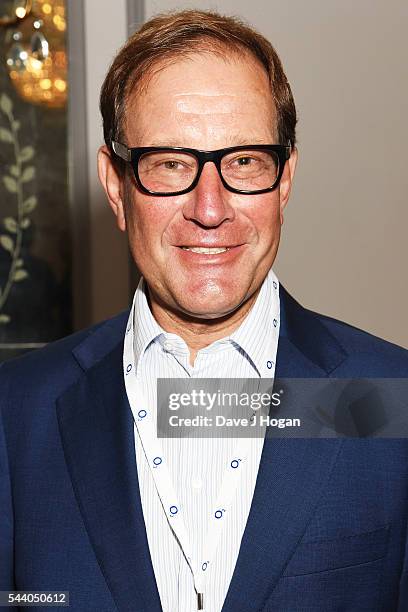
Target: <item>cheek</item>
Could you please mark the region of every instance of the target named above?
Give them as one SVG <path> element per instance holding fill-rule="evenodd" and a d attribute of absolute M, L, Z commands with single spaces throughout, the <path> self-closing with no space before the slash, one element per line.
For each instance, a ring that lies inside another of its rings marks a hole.
<path fill-rule="evenodd" d="M 129 213 L 130 226 L 129 229 L 130 239 L 136 236 L 140 245 L 144 248 L 148 247 L 151 243 L 161 239 L 163 233 L 168 222 L 169 213 L 169 209 L 160 204 L 152 198 L 146 199 L 140 197 L 135 198 L 128 209 Z"/>
<path fill-rule="evenodd" d="M 275 198 L 271 199 L 270 194 L 265 194 L 266 197 L 261 201 L 257 202 L 256 206 L 247 215 L 258 234 L 261 239 L 271 241 L 280 230 L 280 214 L 279 199 Z"/>

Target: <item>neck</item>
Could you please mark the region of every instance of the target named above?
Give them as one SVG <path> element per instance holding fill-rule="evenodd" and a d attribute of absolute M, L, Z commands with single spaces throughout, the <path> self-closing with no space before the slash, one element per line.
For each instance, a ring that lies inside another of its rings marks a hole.
<path fill-rule="evenodd" d="M 238 328 L 247 315 L 254 303 L 259 293 L 260 287 L 251 297 L 230 314 L 214 319 L 195 318 L 180 311 L 171 310 L 158 299 L 150 289 L 148 289 L 148 301 L 152 314 L 160 326 L 167 332 L 176 334 L 182 338 L 186 343 L 190 352 L 190 364 L 194 365 L 195 358 L 198 351 L 203 348 L 222 338 L 229 336 Z"/>

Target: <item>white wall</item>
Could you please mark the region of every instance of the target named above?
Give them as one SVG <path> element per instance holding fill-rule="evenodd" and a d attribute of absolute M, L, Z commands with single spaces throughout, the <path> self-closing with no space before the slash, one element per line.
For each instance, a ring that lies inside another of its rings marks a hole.
<path fill-rule="evenodd" d="M 110 210 L 97 176 L 96 163 L 96 153 L 103 140 L 102 123 L 99 111 L 99 94 L 102 83 L 111 62 L 120 46 L 124 45 L 127 35 L 127 19 L 126 0 L 85 0 L 85 43 L 87 115 L 87 127 L 90 209 L 91 249 L 91 294 L 92 298 L 91 311 L 93 321 L 98 321 L 113 315 L 125 308 L 129 302 L 129 263 L 126 237 L 116 227 L 113 214 Z"/>
<path fill-rule="evenodd" d="M 214 9 L 243 17 L 269 38 L 280 54 L 293 90 L 299 113 L 299 148 L 300 158 L 294 193 L 287 209 L 280 251 L 275 269 L 282 283 L 305 306 L 344 320 L 385 338 L 408 347 L 408 283 L 407 279 L 408 171 L 406 148 L 408 133 L 406 117 L 408 106 L 408 87 L 406 68 L 408 45 L 406 33 L 408 6 L 406 0 L 309 0 L 255 0 L 251 2 L 240 0 L 174 2 L 170 0 L 145 0 L 145 19 L 162 10 L 191 7 Z"/>

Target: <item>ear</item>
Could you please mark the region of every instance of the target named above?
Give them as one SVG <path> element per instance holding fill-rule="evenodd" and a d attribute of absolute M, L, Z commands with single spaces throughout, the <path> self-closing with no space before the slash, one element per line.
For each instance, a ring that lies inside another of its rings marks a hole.
<path fill-rule="evenodd" d="M 116 217 L 118 228 L 122 231 L 126 231 L 126 223 L 123 196 L 124 191 L 123 178 L 120 177 L 112 161 L 111 155 L 108 147 L 105 145 L 98 150 L 98 156 L 97 160 L 98 164 L 98 176 L 107 196 L 109 204 Z"/>
<path fill-rule="evenodd" d="M 296 168 L 298 157 L 298 152 L 296 147 L 294 147 L 291 152 L 290 158 L 286 162 L 284 170 L 280 183 L 279 187 L 280 191 L 280 216 L 281 226 L 283 223 L 283 211 L 289 199 L 290 194 Z"/>

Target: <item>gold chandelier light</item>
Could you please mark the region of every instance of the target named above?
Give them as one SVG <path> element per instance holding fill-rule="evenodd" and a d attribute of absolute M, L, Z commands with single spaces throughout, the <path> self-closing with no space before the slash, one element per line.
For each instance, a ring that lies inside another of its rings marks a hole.
<path fill-rule="evenodd" d="M 65 48 L 66 12 L 64 0 L 1 0 L 0 5 L 0 25 L 7 27 L 6 42 L 7 53 L 6 58 L 7 68 L 11 80 L 19 95 L 28 102 L 54 108 L 61 108 L 66 104 L 67 94 L 67 58 Z"/>

